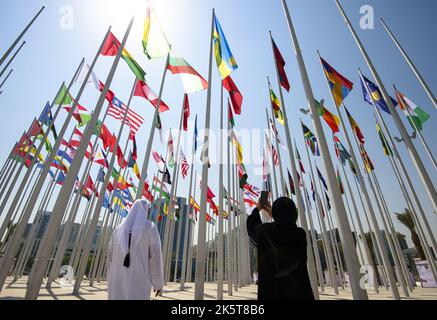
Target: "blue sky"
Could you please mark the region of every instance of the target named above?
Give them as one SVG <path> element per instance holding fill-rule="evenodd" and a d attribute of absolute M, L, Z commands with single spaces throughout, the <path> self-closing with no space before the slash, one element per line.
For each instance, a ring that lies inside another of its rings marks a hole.
<path fill-rule="evenodd" d="M 29 20 L 43 4 L 47 9 L 25 37 L 27 44 L 13 64 L 14 73 L 4 88 L 0 100 L 2 115 L 0 119 L 0 163 L 3 164 L 12 146 L 48 100 L 52 100 L 62 81 L 69 81 L 82 57 L 91 62 L 109 25 L 120 41 L 132 14 L 136 14 L 135 24 L 126 47 L 146 71 L 149 84 L 157 93 L 165 61 L 161 59 L 148 61 L 142 52 L 141 40 L 145 13 L 145 1 L 64 0 L 28 1 L 3 1 L 0 16 L 0 52 L 4 52 Z M 291 93 L 285 96 L 290 125 L 307 169 L 308 165 L 299 123 L 300 116 L 309 125 L 311 121 L 298 111 L 306 104 L 301 80 L 280 1 L 210 1 L 194 0 L 180 1 L 162 0 L 157 3 L 157 12 L 167 36 L 176 52 L 188 60 L 207 79 L 211 9 L 215 9 L 239 66 L 233 77 L 245 98 L 242 116 L 236 117 L 237 129 L 265 129 L 265 110 L 269 103 L 266 75 L 275 79 L 268 31 L 271 31 L 287 63 L 286 70 L 292 86 Z M 412 1 L 404 0 L 356 0 L 343 2 L 343 6 L 357 30 L 389 91 L 394 83 L 411 99 L 428 112 L 432 118 L 425 126 L 423 133 L 433 151 L 437 150 L 437 143 L 433 138 L 432 127 L 436 122 L 437 115 L 424 91 L 378 21 L 382 16 L 411 56 L 435 93 L 437 86 L 435 55 L 436 47 L 434 39 L 437 27 L 434 17 L 437 5 L 433 0 Z M 333 66 L 356 85 L 345 103 L 361 127 L 367 140 L 366 146 L 374 164 L 391 211 L 402 211 L 405 205 L 388 161 L 382 153 L 372 115 L 372 108 L 363 101 L 357 70 L 359 67 L 370 79 L 370 73 L 341 17 L 333 0 L 289 0 L 288 4 L 298 35 L 315 96 L 319 99 L 326 99 L 328 108 L 334 111 L 317 55 L 316 50 Z M 161 116 L 165 129 L 177 128 L 182 104 L 183 89 L 179 77 L 170 75 L 165 86 L 163 99 L 173 110 Z M 437 226 L 437 217 L 433 212 L 425 191 L 404 146 L 400 144 L 399 148 L 434 231 Z M 137 137 L 140 159 L 143 157 L 153 113 L 152 106 L 142 99 L 134 98 L 131 106 L 147 120 Z M 122 60 L 111 88 L 121 100 L 127 101 L 134 77 Z M 219 76 L 213 64 L 213 81 L 212 128 L 218 129 L 219 107 Z M 360 9 L 364 5 L 372 5 L 375 13 L 375 30 L 363 30 L 359 29 Z M 189 96 L 193 115 L 199 113 L 199 127 L 203 128 L 206 92 Z M 113 59 L 103 56 L 98 61 L 95 72 L 101 80 L 105 80 Z M 92 87 L 88 87 L 80 103 L 92 111 L 99 95 Z M 437 182 L 436 173 L 418 140 L 416 145 L 434 182 Z M 65 18 L 65 8 L 73 10 L 73 29 L 67 29 L 60 27 Z M 210 185 L 217 191 L 218 166 L 213 166 L 210 173 Z M 253 166 L 248 163 L 250 182 L 261 187 L 261 176 L 253 176 Z M 165 149 L 156 137 L 153 149 L 164 153 Z M 389 117 L 384 117 L 392 132 L 398 134 L 393 122 Z M 108 120 L 108 127 L 115 132 L 118 128 L 116 120 Z M 180 190 L 180 196 L 187 196 L 186 180 Z M 282 150 L 284 164 L 289 168 L 287 156 Z M 331 142 L 329 128 L 325 127 L 327 138 Z M 71 91 L 75 95 L 79 88 L 76 84 Z M 151 162 L 150 175 L 157 167 Z M 285 140 L 283 128 L 279 128 L 282 139 Z M 399 227 L 400 232 L 406 233 L 406 229 Z M 324 165 L 317 159 L 322 170 Z M 341 133 L 339 138 L 346 143 Z"/>

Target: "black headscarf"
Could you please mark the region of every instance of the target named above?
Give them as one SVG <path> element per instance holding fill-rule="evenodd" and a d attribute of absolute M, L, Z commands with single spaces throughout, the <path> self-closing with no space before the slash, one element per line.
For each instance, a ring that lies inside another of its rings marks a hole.
<path fill-rule="evenodd" d="M 297 209 L 295 204 L 293 200 L 289 198 L 283 197 L 278 199 L 273 203 L 272 210 L 272 214 L 274 221 L 280 225 L 292 226 L 296 226 L 298 215 Z"/>

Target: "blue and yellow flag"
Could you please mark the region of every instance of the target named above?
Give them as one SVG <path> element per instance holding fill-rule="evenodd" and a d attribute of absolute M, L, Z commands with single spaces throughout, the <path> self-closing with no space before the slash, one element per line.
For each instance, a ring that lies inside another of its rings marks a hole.
<path fill-rule="evenodd" d="M 368 79 L 363 75 L 362 74 L 361 81 L 363 91 L 364 99 L 364 100 L 370 104 L 373 105 L 373 103 L 381 110 L 389 114 L 391 114 L 386 102 L 383 97 L 381 92 L 378 86 Z M 396 107 L 398 103 L 392 98 L 390 97 L 394 106 Z"/>
<path fill-rule="evenodd" d="M 220 24 L 216 16 L 214 14 L 214 30 L 213 34 L 214 48 L 215 54 L 218 70 L 223 80 L 229 76 L 232 72 L 238 69 L 238 66 L 227 41 Z"/>

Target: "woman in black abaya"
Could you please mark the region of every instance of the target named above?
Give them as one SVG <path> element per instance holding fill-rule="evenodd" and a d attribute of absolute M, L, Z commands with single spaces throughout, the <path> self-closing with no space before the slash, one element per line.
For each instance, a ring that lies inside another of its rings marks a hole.
<path fill-rule="evenodd" d="M 248 218 L 247 223 L 247 229 L 250 238 L 257 248 L 258 254 L 258 300 L 314 300 L 314 296 L 312 291 L 307 268 L 307 244 L 305 231 L 296 225 L 298 214 L 294 201 L 286 197 L 277 199 L 272 206 L 268 205 L 263 207 L 259 204 Z M 263 208 L 268 215 L 274 219 L 274 223 L 262 223 L 260 213 Z"/>

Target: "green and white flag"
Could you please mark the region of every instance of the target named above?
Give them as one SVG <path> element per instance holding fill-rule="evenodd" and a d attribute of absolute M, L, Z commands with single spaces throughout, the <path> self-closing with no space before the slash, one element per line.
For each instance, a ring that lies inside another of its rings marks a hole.
<path fill-rule="evenodd" d="M 423 131 L 423 124 L 430 119 L 430 115 L 428 114 L 422 109 L 409 99 L 403 94 L 398 91 L 397 90 L 396 95 L 400 107 L 406 116 L 414 130 Z"/>

